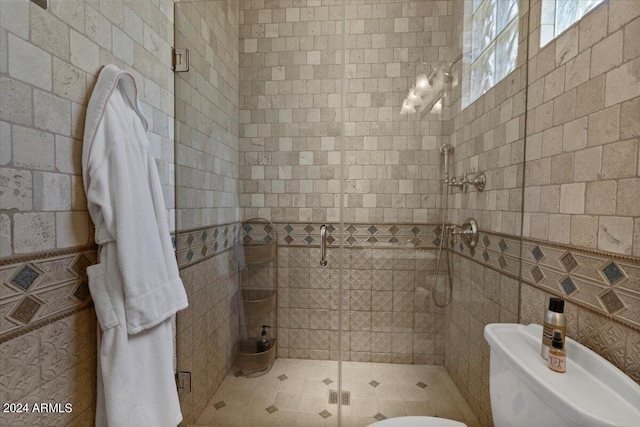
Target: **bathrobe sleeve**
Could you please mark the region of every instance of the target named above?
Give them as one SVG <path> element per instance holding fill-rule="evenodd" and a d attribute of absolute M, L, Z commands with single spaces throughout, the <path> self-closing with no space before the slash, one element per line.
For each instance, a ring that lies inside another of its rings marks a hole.
<path fill-rule="evenodd" d="M 149 145 L 141 118 L 130 109 L 128 114 L 122 114 L 122 106 L 116 103 L 124 97 L 114 96 L 116 105 L 107 105 L 95 135 L 94 144 L 104 147 L 100 155 L 93 154 L 89 159 L 87 193 L 89 203 L 97 207 L 102 221 L 96 221 L 97 226 L 96 233 L 98 243 L 106 236 L 115 241 L 118 267 L 123 283 L 127 333 L 134 334 L 157 325 L 188 305 L 186 293 L 179 275 L 165 214 L 165 206 L 155 160 L 149 151 Z M 105 277 L 110 280 L 108 270 Z"/>

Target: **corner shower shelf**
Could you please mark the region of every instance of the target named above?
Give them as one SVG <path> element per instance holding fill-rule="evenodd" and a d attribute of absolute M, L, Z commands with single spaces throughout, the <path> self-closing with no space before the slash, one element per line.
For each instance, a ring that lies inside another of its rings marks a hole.
<path fill-rule="evenodd" d="M 236 259 L 244 259 L 244 263 L 247 265 L 251 265 L 267 263 L 275 260 L 277 253 L 277 246 L 275 241 L 270 243 L 246 243 L 236 246 Z"/>
<path fill-rule="evenodd" d="M 235 363 L 245 376 L 250 377 L 261 375 L 269 372 L 277 355 L 278 264 L 277 231 L 275 225 L 266 219 L 254 218 L 244 222 L 242 229 L 246 234 L 239 244 L 234 249 L 234 256 L 242 273 L 241 294 L 242 299 L 241 316 L 245 323 L 246 332 L 245 339 L 237 343 Z M 260 338 L 251 337 L 259 332 L 261 325 L 270 325 L 270 337 L 271 347 L 264 351 L 258 352 L 257 344 Z"/>
<path fill-rule="evenodd" d="M 256 373 L 263 374 L 269 371 L 272 366 L 277 354 L 277 339 L 271 339 L 272 345 L 268 350 L 261 352 L 257 352 L 257 342 L 260 338 L 251 338 L 239 343 L 239 349 L 236 355 L 236 366 L 242 370 L 247 376 L 251 376 Z"/>
<path fill-rule="evenodd" d="M 275 310 L 277 305 L 277 294 L 276 290 L 270 289 L 242 289 L 243 307 L 245 316 L 253 317 L 258 316 L 267 315 Z"/>

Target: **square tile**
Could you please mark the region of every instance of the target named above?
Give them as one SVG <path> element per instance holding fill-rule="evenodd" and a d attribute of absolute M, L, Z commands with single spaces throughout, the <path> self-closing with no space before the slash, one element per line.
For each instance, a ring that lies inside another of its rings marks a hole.
<path fill-rule="evenodd" d="M 378 413 L 372 418 L 374 418 L 378 421 L 381 421 L 387 419 L 387 417 L 380 413 Z"/>
<path fill-rule="evenodd" d="M 570 295 L 578 290 L 578 289 L 574 282 L 571 278 L 567 276 L 560 283 L 560 284 L 566 295 Z"/>
<path fill-rule="evenodd" d="M 571 272 L 579 266 L 578 262 L 574 256 L 569 252 L 566 253 L 566 254 L 562 256 L 560 260 L 562 264 L 565 268 L 567 272 Z"/>
<path fill-rule="evenodd" d="M 272 414 L 277 411 L 278 411 L 278 408 L 274 405 L 272 405 L 264 409 L 270 414 Z"/>
<path fill-rule="evenodd" d="M 599 297 L 605 308 L 608 312 L 614 314 L 622 310 L 627 307 L 623 301 L 615 291 L 616 290 L 609 290 L 603 294 Z"/>
<path fill-rule="evenodd" d="M 621 281 L 626 278 L 624 272 L 615 262 L 611 261 L 601 270 L 606 278 L 610 285 L 614 285 Z"/>
<path fill-rule="evenodd" d="M 325 410 L 324 410 L 318 414 L 323 418 L 326 419 L 332 415 L 329 411 Z"/>
<path fill-rule="evenodd" d="M 40 273 L 33 268 L 28 264 L 23 266 L 13 278 L 11 278 L 10 282 L 22 289 L 26 291 L 30 288 L 33 283 L 37 280 L 40 275 Z"/>

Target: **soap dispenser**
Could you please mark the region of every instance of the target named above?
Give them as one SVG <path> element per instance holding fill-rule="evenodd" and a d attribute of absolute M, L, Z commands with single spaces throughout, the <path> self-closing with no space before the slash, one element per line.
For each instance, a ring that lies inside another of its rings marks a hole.
<path fill-rule="evenodd" d="M 266 351 L 269 350 L 270 346 L 270 342 L 267 336 L 267 328 L 271 328 L 270 327 L 269 325 L 262 325 L 261 339 L 257 342 L 257 353 L 261 353 Z"/>

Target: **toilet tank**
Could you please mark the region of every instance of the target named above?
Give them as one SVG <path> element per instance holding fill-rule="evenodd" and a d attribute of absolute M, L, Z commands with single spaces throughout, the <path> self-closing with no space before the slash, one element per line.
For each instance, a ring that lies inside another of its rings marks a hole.
<path fill-rule="evenodd" d="M 495 427 L 531 427 L 548 426 L 558 427 L 581 426 L 595 427 L 604 426 L 640 427 L 640 386 L 606 360 L 586 347 L 568 338 L 566 342 L 567 358 L 567 373 L 558 373 L 549 369 L 545 360 L 540 355 L 542 329 L 541 325 L 491 324 L 485 327 L 484 335 L 491 348 L 490 363 L 490 393 L 493 419 Z"/>

